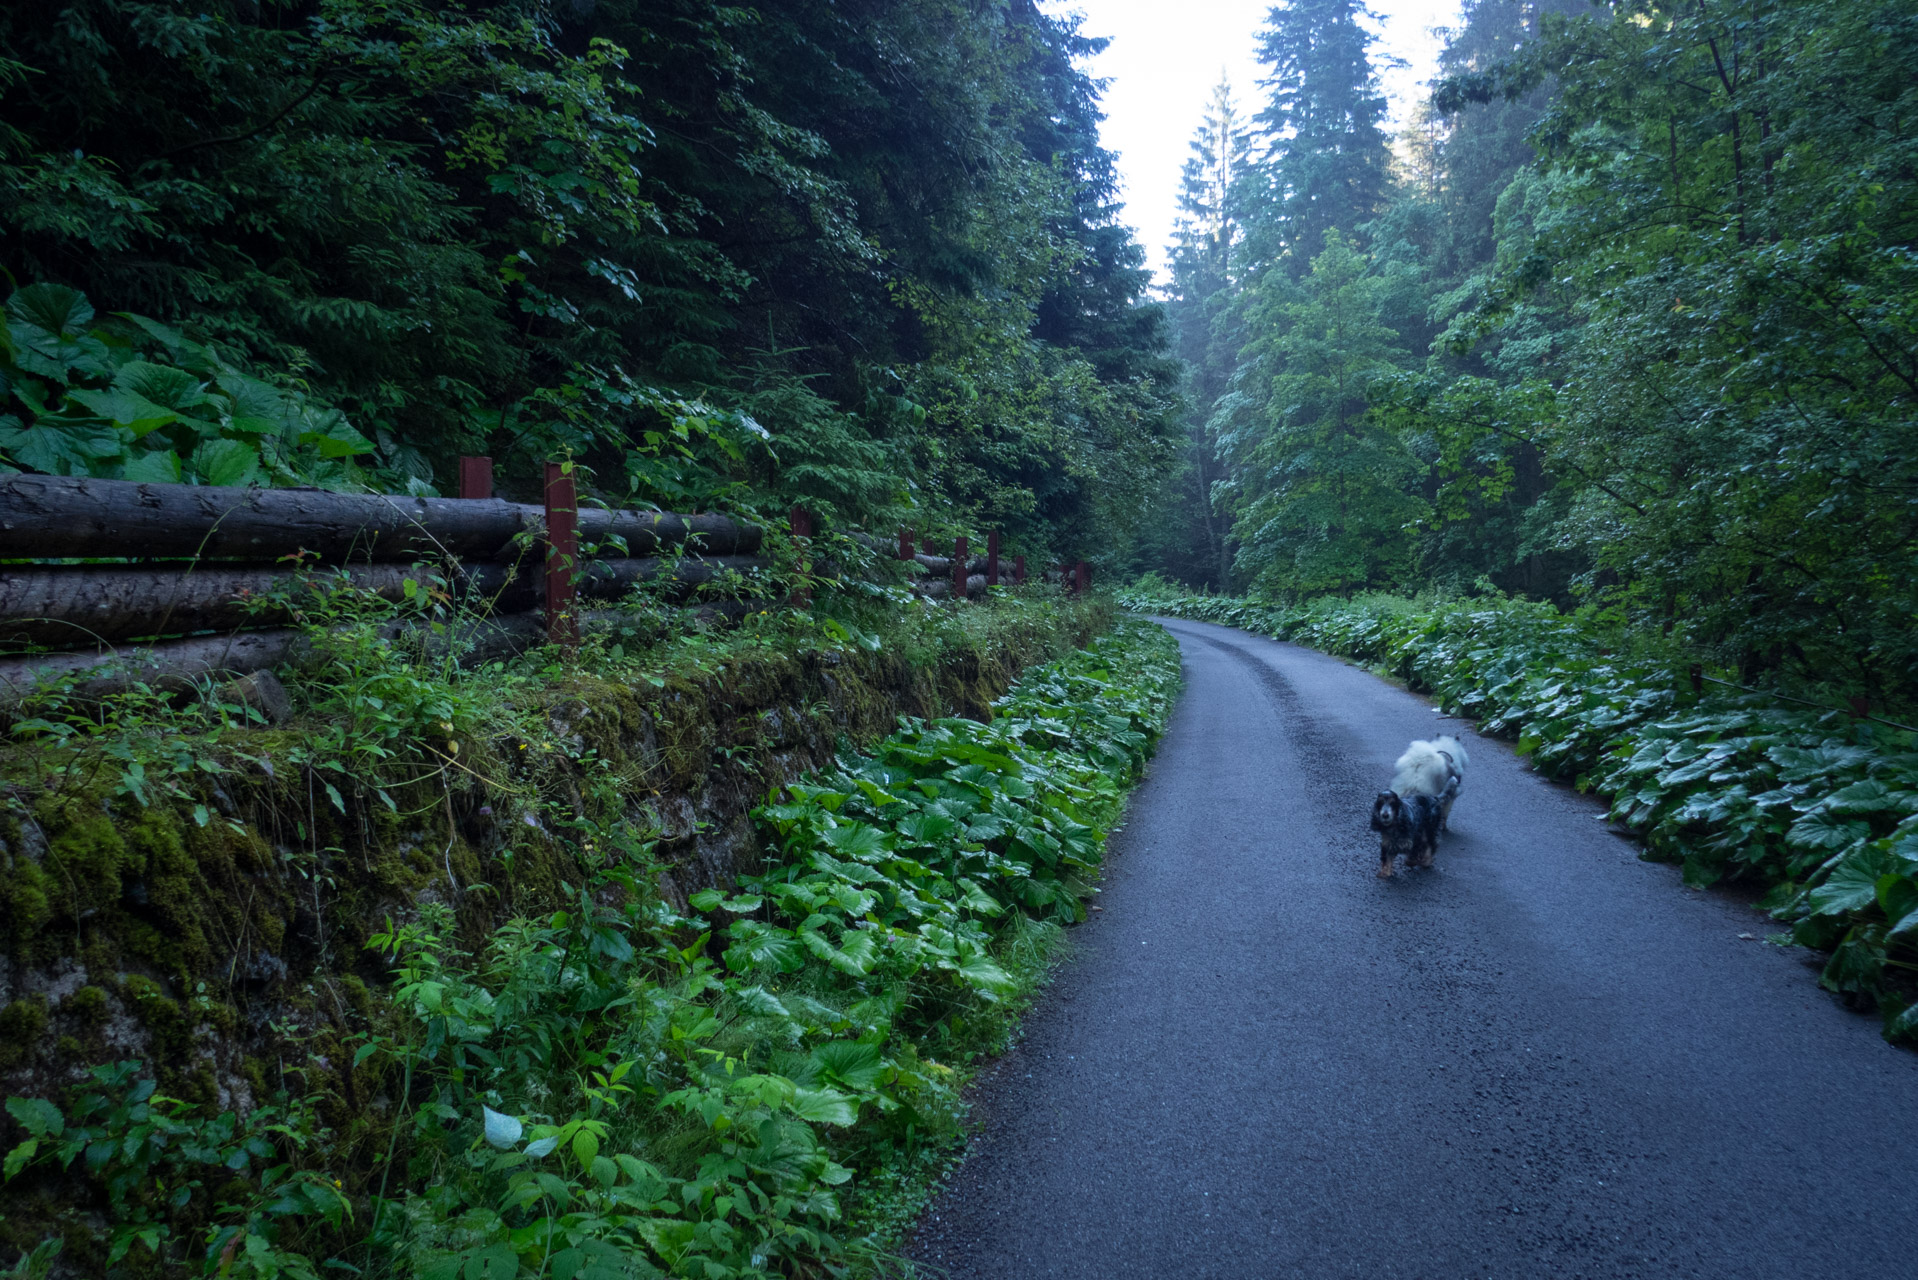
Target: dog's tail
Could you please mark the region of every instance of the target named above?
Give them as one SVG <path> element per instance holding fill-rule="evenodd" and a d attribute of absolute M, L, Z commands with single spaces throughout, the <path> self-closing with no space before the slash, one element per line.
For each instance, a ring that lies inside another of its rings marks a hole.
<path fill-rule="evenodd" d="M 1436 797 L 1444 793 L 1452 774 L 1444 753 L 1433 743 L 1415 740 L 1398 760 L 1392 790 L 1404 797 L 1419 795 Z"/>

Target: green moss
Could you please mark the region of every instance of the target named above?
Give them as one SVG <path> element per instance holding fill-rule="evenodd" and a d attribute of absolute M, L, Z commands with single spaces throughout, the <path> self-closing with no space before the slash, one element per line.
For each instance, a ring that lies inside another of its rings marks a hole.
<path fill-rule="evenodd" d="M 61 1004 L 60 1009 L 62 1013 L 76 1018 L 88 1027 L 98 1027 L 105 1019 L 108 1012 L 107 993 L 98 986 L 89 985 L 83 987 Z"/>
<path fill-rule="evenodd" d="M 4 884 L 4 900 L 12 951 L 23 958 L 29 951 L 30 945 L 52 917 L 49 886 L 43 867 L 17 859 Z"/>
<path fill-rule="evenodd" d="M 73 815 L 79 804 L 51 797 L 42 806 L 41 821 L 51 834 L 47 859 L 48 869 L 57 875 L 57 889 L 63 913 L 77 919 L 84 911 L 112 907 L 122 895 L 124 874 L 128 867 L 128 844 L 108 813 L 96 810 Z"/>
<path fill-rule="evenodd" d="M 154 1063 L 162 1070 L 184 1060 L 190 1047 L 190 1034 L 186 1019 L 178 1003 L 168 996 L 160 983 L 145 975 L 133 974 L 121 980 L 121 995 L 131 1013 L 151 1033 Z"/>
<path fill-rule="evenodd" d="M 0 1069 L 10 1069 L 30 1059 L 45 1030 L 48 1019 L 48 1010 L 44 996 L 35 995 L 26 999 L 16 1000 L 0 1011 Z"/>

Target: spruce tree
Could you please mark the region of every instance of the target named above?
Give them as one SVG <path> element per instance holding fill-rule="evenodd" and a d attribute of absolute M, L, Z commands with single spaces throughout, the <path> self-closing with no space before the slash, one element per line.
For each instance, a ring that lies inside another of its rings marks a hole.
<path fill-rule="evenodd" d="M 1239 277 L 1239 252 L 1245 239 L 1244 180 L 1251 160 L 1247 123 L 1223 74 L 1194 137 L 1181 176 L 1178 219 L 1170 252 L 1171 284 L 1168 307 L 1175 349 L 1187 368 L 1188 417 L 1185 466 L 1165 526 L 1169 539 L 1159 560 L 1170 573 L 1195 585 L 1226 587 L 1231 582 L 1228 524 L 1214 505 L 1213 487 L 1224 476 L 1205 426 L 1232 379 L 1240 340 L 1232 308 Z"/>
<path fill-rule="evenodd" d="M 1360 21 L 1373 17 L 1362 0 L 1284 0 L 1269 11 L 1258 52 L 1270 75 L 1262 82 L 1271 95 L 1257 117 L 1263 148 L 1261 168 L 1268 203 L 1254 248 L 1273 259 L 1283 254 L 1293 277 L 1303 276 L 1327 243 L 1327 232 L 1336 229 L 1353 236 L 1383 208 L 1391 189 L 1391 153 L 1382 123 L 1387 107 L 1369 52 L 1375 37 Z"/>

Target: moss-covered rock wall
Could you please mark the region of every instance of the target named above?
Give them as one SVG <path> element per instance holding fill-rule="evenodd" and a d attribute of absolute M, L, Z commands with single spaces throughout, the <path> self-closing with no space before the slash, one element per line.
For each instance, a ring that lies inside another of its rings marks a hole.
<path fill-rule="evenodd" d="M 279 1088 L 324 1096 L 335 1131 L 377 1138 L 383 1098 L 349 1065 L 360 1038 L 381 1026 L 387 962 L 364 946 L 371 933 L 437 899 L 454 907 L 466 946 L 477 946 L 503 920 L 562 908 L 585 880 L 584 862 L 619 854 L 646 873 L 643 888 L 681 905 L 688 894 L 758 867 L 759 845 L 748 814 L 772 790 L 829 761 L 841 742 L 868 743 L 892 731 L 899 716 L 985 716 L 1022 669 L 1084 642 L 1103 622 L 1097 607 L 1009 608 L 946 640 L 907 646 L 775 644 L 723 649 L 632 679 L 581 666 L 512 684 L 518 732 L 424 742 L 401 763 L 365 778 L 313 759 L 317 723 L 232 728 L 206 740 L 180 741 L 171 792 L 129 785 L 129 758 L 112 747 L 10 749 L 0 790 L 0 1095 L 55 1096 L 103 1060 L 145 1059 L 169 1095 L 241 1111 Z M 0 1197 L 10 1243 L 30 1244 L 32 1214 Z"/>

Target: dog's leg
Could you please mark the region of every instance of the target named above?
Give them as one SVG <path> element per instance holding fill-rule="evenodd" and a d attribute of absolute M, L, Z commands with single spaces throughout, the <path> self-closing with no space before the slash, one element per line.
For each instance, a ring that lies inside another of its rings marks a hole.
<path fill-rule="evenodd" d="M 1389 850 L 1382 850 L 1380 866 L 1376 875 L 1380 878 L 1392 878 L 1394 874 L 1395 853 Z"/>

